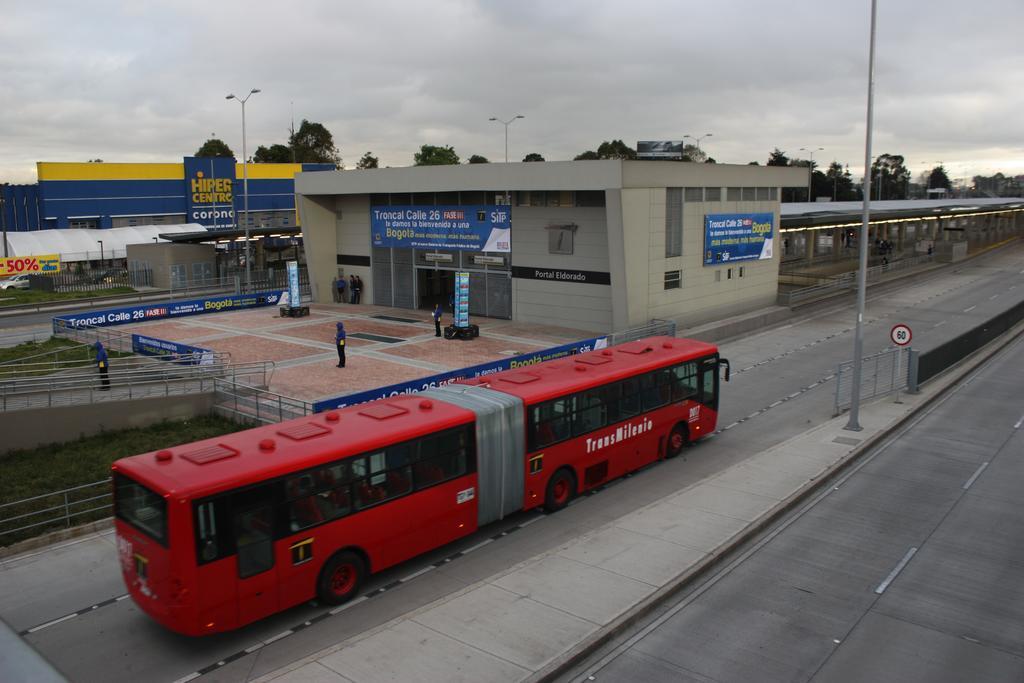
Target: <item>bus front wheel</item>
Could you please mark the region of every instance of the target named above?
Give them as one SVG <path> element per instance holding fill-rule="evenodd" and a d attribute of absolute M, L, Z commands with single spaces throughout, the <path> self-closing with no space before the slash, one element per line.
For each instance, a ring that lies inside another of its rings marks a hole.
<path fill-rule="evenodd" d="M 574 475 L 569 469 L 564 468 L 557 471 L 548 482 L 545 499 L 545 510 L 550 513 L 563 509 L 574 498 L 576 491 L 576 483 Z"/>
<path fill-rule="evenodd" d="M 687 444 L 689 440 L 688 435 L 688 431 L 683 425 L 677 425 L 672 431 L 669 436 L 665 455 L 666 459 L 674 458 L 680 454 Z"/>
<path fill-rule="evenodd" d="M 365 564 L 360 556 L 350 551 L 344 551 L 336 554 L 328 560 L 321 571 L 317 591 L 319 599 L 326 604 L 337 605 L 346 602 L 356 595 L 363 581 L 365 574 Z"/>

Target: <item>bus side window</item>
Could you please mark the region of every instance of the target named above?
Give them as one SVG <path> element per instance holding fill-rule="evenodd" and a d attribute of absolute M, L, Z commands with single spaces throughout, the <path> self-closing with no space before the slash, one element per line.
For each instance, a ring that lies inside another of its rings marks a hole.
<path fill-rule="evenodd" d="M 696 361 L 689 361 L 676 366 L 672 368 L 672 399 L 674 402 L 684 400 L 696 396 L 698 392 L 698 378 Z"/>
<path fill-rule="evenodd" d="M 583 392 L 576 396 L 576 411 L 573 417 L 573 435 L 576 436 L 594 431 L 605 426 L 606 422 L 605 392 L 603 387 Z"/>
<path fill-rule="evenodd" d="M 621 420 L 638 415 L 640 411 L 640 385 L 639 378 L 633 377 L 620 382 L 622 395 L 619 401 L 619 419 Z"/>
<path fill-rule="evenodd" d="M 275 484 L 267 484 L 231 494 L 231 503 L 235 541 L 237 550 L 238 572 L 240 578 L 246 578 L 270 569 L 274 567 L 273 540 L 273 505 L 275 490 Z"/>
<path fill-rule="evenodd" d="M 669 381 L 667 369 L 664 369 L 646 373 L 640 377 L 643 401 L 643 408 L 645 411 L 661 407 L 669 402 Z"/>

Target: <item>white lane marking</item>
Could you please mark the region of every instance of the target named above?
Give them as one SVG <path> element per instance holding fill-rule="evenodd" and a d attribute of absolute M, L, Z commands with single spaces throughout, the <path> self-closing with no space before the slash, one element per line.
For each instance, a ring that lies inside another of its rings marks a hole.
<path fill-rule="evenodd" d="M 193 672 L 187 676 L 178 679 L 173 683 L 187 683 L 201 676 L 198 672 Z"/>
<path fill-rule="evenodd" d="M 259 642 L 245 649 L 244 651 L 249 654 L 258 650 L 265 646 L 264 642 Z"/>
<path fill-rule="evenodd" d="M 788 399 L 792 399 L 800 395 L 803 392 L 797 391 L 787 396 Z"/>
<path fill-rule="evenodd" d="M 74 618 L 79 615 L 77 613 L 73 613 L 29 629 L 28 633 L 34 633 L 49 627 L 68 620 Z"/>
<path fill-rule="evenodd" d="M 130 597 L 130 596 L 128 593 L 117 598 L 116 597 L 116 601 L 121 601 L 126 599 Z"/>
<path fill-rule="evenodd" d="M 1019 429 L 1024 423 L 1024 415 L 1022 415 L 1021 419 L 1017 421 L 1014 426 L 1014 429 Z"/>
<path fill-rule="evenodd" d="M 989 300 L 993 300 L 997 298 L 998 298 L 999 294 L 996 294 L 989 297 Z"/>
<path fill-rule="evenodd" d="M 264 645 L 268 645 L 281 639 L 289 636 L 294 632 L 290 629 L 279 633 L 263 641 Z"/>
<path fill-rule="evenodd" d="M 899 563 L 879 586 L 873 591 L 877 594 L 881 594 L 886 590 L 889 585 L 903 569 L 917 551 L 917 547 L 911 547 L 910 549 Z"/>
<path fill-rule="evenodd" d="M 769 409 L 772 408 L 776 407 L 782 403 L 784 401 L 780 400 L 779 400 L 774 402 L 768 406 Z"/>
<path fill-rule="evenodd" d="M 365 595 L 359 597 L 333 609 L 328 612 L 332 615 L 335 615 L 340 612 L 352 607 L 368 599 Z"/>
<path fill-rule="evenodd" d="M 962 487 L 965 490 L 969 489 L 970 487 L 981 474 L 988 465 L 988 462 L 983 462 L 976 471 L 970 478 Z"/>
<path fill-rule="evenodd" d="M 933 325 L 933 328 L 936 328 L 945 324 L 948 321 L 944 320 L 940 322 Z"/>
<path fill-rule="evenodd" d="M 976 307 L 976 305 L 972 305 L 972 306 L 964 310 L 965 313 L 975 309 Z"/>

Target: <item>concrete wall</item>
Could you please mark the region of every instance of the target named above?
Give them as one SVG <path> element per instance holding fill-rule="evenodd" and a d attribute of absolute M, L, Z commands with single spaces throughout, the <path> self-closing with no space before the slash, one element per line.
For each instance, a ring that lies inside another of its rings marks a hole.
<path fill-rule="evenodd" d="M 0 412 L 0 431 L 4 436 L 2 452 L 54 443 L 61 443 L 107 431 L 146 426 L 165 420 L 178 420 L 212 413 L 214 396 L 212 392 L 202 394 L 141 399 L 131 401 L 129 410 L 124 402 L 111 402 Z"/>
<path fill-rule="evenodd" d="M 371 252 L 370 219 L 370 195 L 342 195 L 335 198 L 336 252 L 340 254 L 370 258 Z M 358 275 L 363 281 L 362 303 L 373 303 L 373 285 L 370 266 L 337 265 L 337 272 L 347 278 L 352 275 Z M 347 296 L 351 298 L 351 292 L 347 290 Z"/>
<path fill-rule="evenodd" d="M 337 246 L 335 200 L 333 196 L 319 197 L 296 195 L 303 231 L 303 240 L 311 288 L 312 301 L 319 303 L 328 303 L 332 302 L 331 284 L 336 272 Z"/>
<path fill-rule="evenodd" d="M 609 273 L 608 231 L 605 207 L 533 207 L 517 206 L 513 208 L 513 266 L 602 272 Z M 519 278 L 513 277 L 513 320 L 571 327 L 602 332 L 612 330 L 612 286 L 607 285 Z M 547 226 L 576 224 L 572 255 L 550 254 Z"/>

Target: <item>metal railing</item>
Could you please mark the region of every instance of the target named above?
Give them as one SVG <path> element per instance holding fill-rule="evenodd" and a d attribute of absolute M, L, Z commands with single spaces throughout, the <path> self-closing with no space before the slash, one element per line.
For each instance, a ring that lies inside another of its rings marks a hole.
<path fill-rule="evenodd" d="M 78 368 L 55 374 L 0 378 L 0 411 L 86 404 L 95 402 L 120 401 L 215 391 L 215 380 L 223 378 L 256 386 L 267 386 L 275 366 L 273 360 L 242 363 L 223 362 L 228 354 L 220 354 L 221 360 L 207 363 L 206 354 L 187 354 L 179 356 L 154 358 L 136 358 L 126 367 L 116 362 L 108 373 L 109 386 L 105 388 L 97 370 Z"/>
<path fill-rule="evenodd" d="M 224 378 L 214 380 L 214 411 L 230 419 L 250 423 L 275 423 L 313 414 L 313 403 L 279 394 L 232 379 Z"/>
<path fill-rule="evenodd" d="M 837 276 L 831 276 L 829 282 L 778 294 L 778 304 L 782 306 L 790 306 L 855 289 L 857 285 L 857 271 L 853 271 Z M 869 283 L 882 280 L 884 276 L 934 261 L 934 255 L 925 255 L 896 260 L 886 265 L 879 265 L 868 268 L 866 278 Z"/>
<path fill-rule="evenodd" d="M 640 339 L 653 336 L 676 336 L 677 324 L 674 320 L 652 319 L 649 323 L 636 327 L 609 334 L 609 345 L 613 346 Z"/>
<path fill-rule="evenodd" d="M 106 518 L 111 515 L 112 492 L 110 478 L 100 481 L 81 485 L 16 501 L 0 504 L 0 545 L 5 545 L 49 531 Z"/>
<path fill-rule="evenodd" d="M 862 359 L 860 398 L 864 400 L 885 395 L 907 389 L 910 369 L 911 348 L 892 348 Z M 837 416 L 844 410 L 849 408 L 852 402 L 853 370 L 854 360 L 839 363 L 836 374 L 836 389 L 833 416 Z"/>

